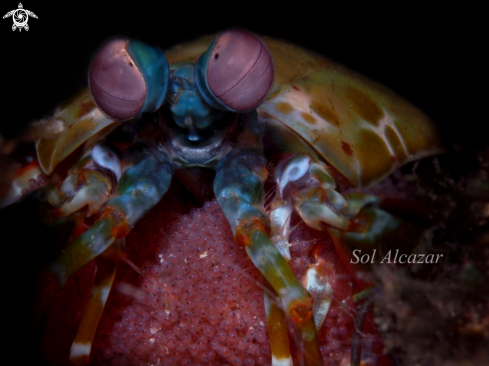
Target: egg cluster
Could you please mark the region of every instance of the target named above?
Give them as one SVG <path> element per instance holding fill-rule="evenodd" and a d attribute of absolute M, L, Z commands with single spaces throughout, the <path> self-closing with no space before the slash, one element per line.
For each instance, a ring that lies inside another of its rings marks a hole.
<path fill-rule="evenodd" d="M 157 238 L 150 243 L 140 244 L 141 249 L 153 251 L 153 260 L 147 261 L 140 266 L 143 273 L 138 287 L 126 286 L 123 292 L 132 294 L 129 304 L 117 303 L 119 310 L 103 339 L 95 348 L 99 348 L 96 364 L 119 365 L 229 365 L 237 366 L 271 365 L 270 348 L 263 302 L 262 276 L 249 259 L 244 249 L 235 243 L 229 226 L 216 201 L 205 203 L 203 209 L 192 209 L 189 215 L 184 215 L 158 231 Z M 354 315 L 334 301 L 319 335 L 320 348 L 326 366 L 349 360 Z M 291 236 L 292 256 L 291 267 L 298 276 L 302 276 L 310 265 L 312 258 L 311 249 L 320 241 L 332 245 L 326 235 L 301 225 Z M 102 328 L 107 328 L 106 321 L 101 323 Z M 146 237 L 153 235 L 145 232 Z"/>

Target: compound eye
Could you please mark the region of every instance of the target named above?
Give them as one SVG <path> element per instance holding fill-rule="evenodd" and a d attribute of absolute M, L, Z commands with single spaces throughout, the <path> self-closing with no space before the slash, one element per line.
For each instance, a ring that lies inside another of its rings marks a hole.
<path fill-rule="evenodd" d="M 206 52 L 200 57 L 196 70 L 196 78 L 198 87 L 201 94 L 207 102 L 216 108 L 237 112 L 245 112 L 255 109 L 263 102 L 273 85 L 274 77 L 274 66 L 272 57 L 269 51 L 262 41 L 252 33 L 238 29 L 232 29 L 219 34 Z"/>
<path fill-rule="evenodd" d="M 144 112 L 152 112 L 159 108 L 164 100 L 168 86 L 169 76 L 169 70 L 168 63 L 162 51 L 138 41 L 116 38 L 103 45 L 92 60 L 89 72 L 89 85 L 92 96 L 99 109 L 110 118 L 117 120 L 127 120 L 138 116 Z"/>

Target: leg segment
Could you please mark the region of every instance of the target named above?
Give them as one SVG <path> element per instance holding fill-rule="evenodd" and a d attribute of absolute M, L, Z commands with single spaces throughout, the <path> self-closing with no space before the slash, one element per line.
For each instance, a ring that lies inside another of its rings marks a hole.
<path fill-rule="evenodd" d="M 267 320 L 267 326 L 269 334 L 272 359 L 272 365 L 288 366 L 292 366 L 293 364 L 292 358 L 289 346 L 289 340 L 287 323 L 287 319 L 281 303 L 280 298 L 270 284 L 264 278 L 264 302 Z"/>
<path fill-rule="evenodd" d="M 392 243 L 396 245 L 413 243 L 417 242 L 416 238 L 419 234 L 419 230 L 409 223 L 394 216 L 380 208 L 381 199 L 371 195 L 360 193 L 351 193 L 344 196 L 335 190 L 336 182 L 326 166 L 309 155 L 296 155 L 280 162 L 275 171 L 275 177 L 278 187 L 277 195 L 272 203 L 272 208 L 278 207 L 269 216 L 276 221 L 272 223 L 272 227 L 286 224 L 280 228 L 286 235 L 282 234 L 282 247 L 288 246 L 288 222 L 280 213 L 291 211 L 295 209 L 307 225 L 317 230 L 327 230 L 333 239 L 337 253 L 351 272 L 356 272 L 356 266 L 351 263 L 351 251 L 358 248 L 364 253 L 372 253 L 373 249 Z M 328 276 L 331 271 L 321 258 L 316 258 L 317 263 L 309 268 L 304 283 L 305 287 L 311 294 L 314 300 L 313 310 L 317 329 L 321 327 L 331 304 L 332 294 L 332 287 Z"/>
<path fill-rule="evenodd" d="M 398 218 L 379 208 L 381 199 L 372 195 L 360 193 L 351 193 L 343 195 L 335 190 L 336 183 L 325 165 L 306 155 L 299 155 L 281 162 L 275 171 L 276 179 L 279 189 L 272 205 L 279 205 L 281 209 L 288 205 L 296 210 L 307 225 L 317 230 L 327 229 L 335 237 L 342 237 L 350 242 L 373 246 L 378 245 L 396 235 L 395 240 L 407 241 L 402 237 L 412 239 L 413 235 L 407 235 L 413 228 L 410 224 Z"/>
<path fill-rule="evenodd" d="M 105 145 L 97 144 L 86 151 L 84 155 L 70 170 L 68 176 L 60 186 L 52 186 L 46 189 L 44 194 L 45 198 L 52 206 L 56 207 L 53 217 L 66 217 L 75 213 L 85 207 L 87 207 L 87 217 L 96 212 L 109 197 L 114 193 L 115 187 L 121 176 L 121 162 L 117 154 Z"/>
<path fill-rule="evenodd" d="M 97 263 L 97 274 L 91 292 L 89 300 L 86 306 L 74 341 L 71 348 L 70 355 L 70 362 L 77 365 L 87 364 L 89 361 L 92 343 L 97 329 L 98 323 L 101 317 L 111 288 L 114 280 L 118 262 L 119 260 L 118 256 L 122 255 L 121 248 L 122 243 L 116 243 L 119 241 L 124 241 L 124 239 L 118 239 L 115 244 L 102 253 Z"/>
<path fill-rule="evenodd" d="M 268 236 L 269 228 L 269 221 L 263 207 L 264 188 L 263 182 L 267 175 L 264 159 L 260 153 L 251 149 L 236 149 L 225 157 L 218 166 L 216 178 L 214 182 L 214 190 L 218 202 L 231 226 L 237 242 L 245 246 L 247 252 L 253 262 L 280 298 L 289 324 L 296 327 L 300 336 L 305 365 L 322 365 L 322 359 L 317 342 L 315 325 L 311 310 L 312 298 L 296 278 L 287 262 L 277 249 Z M 275 354 L 271 355 L 280 359 L 274 359 L 276 365 L 285 362 L 284 354 Z M 271 339 L 273 349 L 279 349 L 279 340 Z"/>
<path fill-rule="evenodd" d="M 108 187 L 102 183 L 109 180 L 100 179 L 84 180 L 85 185 L 69 200 L 59 206 L 57 212 L 64 216 L 66 210 L 70 211 L 75 207 L 80 208 L 91 204 L 100 207 L 94 214 L 96 218 L 94 224 L 67 247 L 57 261 L 51 265 L 50 269 L 56 276 L 60 285 L 64 285 L 69 277 L 94 258 L 99 257 L 97 261 L 98 270 L 89 300 L 84 311 L 81 322 L 70 352 L 70 361 L 75 364 L 86 364 L 89 360 L 92 342 L 109 293 L 113 282 L 118 262 L 126 259 L 119 245 L 110 245 L 115 241 L 126 236 L 134 224 L 149 210 L 158 203 L 169 187 L 173 170 L 172 162 L 155 146 L 143 144 L 136 144 L 124 152 L 122 168 L 117 176 L 117 166 L 112 166 L 114 174 L 119 179 L 115 195 L 102 204 L 90 201 L 90 192 L 101 192 L 106 194 Z M 80 176 L 103 177 L 102 173 L 95 171 L 94 175 L 89 169 L 75 169 L 69 177 L 66 186 L 75 186 L 72 182 L 78 182 Z M 99 155 L 98 165 L 104 167 L 112 161 L 103 162 Z M 52 194 L 51 200 L 65 197 Z"/>
<path fill-rule="evenodd" d="M 62 286 L 70 276 L 84 265 L 107 249 L 115 239 L 126 236 L 132 226 L 159 201 L 169 187 L 173 170 L 171 162 L 162 152 L 155 147 L 139 144 L 127 150 L 123 162 L 124 169 L 116 190 L 116 196 L 106 201 L 98 211 L 96 220 L 92 227 L 85 232 L 69 245 L 58 260 L 51 266 L 51 270 L 56 273 Z"/>

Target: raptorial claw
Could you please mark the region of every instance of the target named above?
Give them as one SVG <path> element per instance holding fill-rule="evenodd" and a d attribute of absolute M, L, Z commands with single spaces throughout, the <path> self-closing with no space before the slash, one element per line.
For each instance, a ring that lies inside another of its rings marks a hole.
<path fill-rule="evenodd" d="M 399 245 L 417 242 L 420 231 L 407 222 L 394 216 L 380 208 L 382 200 L 375 196 L 362 193 L 350 193 L 344 195 L 337 191 L 335 181 L 325 164 L 319 162 L 314 155 L 293 155 L 278 165 L 275 171 L 275 179 L 278 185 L 277 195 L 272 202 L 270 215 L 274 242 L 280 252 L 285 254 L 285 258 L 291 258 L 287 255 L 289 246 L 288 238 L 291 213 L 294 209 L 309 227 L 322 231 L 328 231 L 333 240 L 334 249 L 322 249 L 331 253 L 316 254 L 316 262 L 309 267 L 302 281 L 313 301 L 312 306 L 307 306 L 305 302 L 301 302 L 298 307 L 284 308 L 287 315 L 296 325 L 301 326 L 302 333 L 307 328 L 301 323 L 307 320 L 306 310 L 311 311 L 316 329 L 319 331 L 330 309 L 334 296 L 337 301 L 342 291 L 346 297 L 342 301 L 360 300 L 369 293 L 368 283 L 356 280 L 353 274 L 359 269 L 350 261 L 353 249 L 361 249 L 370 252 L 376 247 L 393 243 Z M 352 351 L 352 362 L 357 362 L 360 358 L 359 340 Z M 361 293 L 347 295 L 348 284 L 355 287 Z M 369 309 L 358 312 L 364 319 Z M 346 273 L 336 273 L 337 268 L 342 268 Z M 282 297 L 285 307 L 286 297 Z M 302 344 L 307 344 L 303 337 Z M 295 297 L 301 298 L 296 292 Z M 359 325 L 363 330 L 363 323 Z"/>
<path fill-rule="evenodd" d="M 89 151 L 73 169 L 57 195 L 53 194 L 50 197 L 60 201 L 58 211 L 62 216 L 92 203 L 91 192 L 107 192 L 113 190 L 104 168 L 116 176 L 120 176 L 114 197 L 107 200 L 105 196 L 98 202 L 92 202 L 100 206 L 95 215 L 95 222 L 66 248 L 58 259 L 50 267 L 51 272 L 56 275 L 60 286 L 64 286 L 68 279 L 83 266 L 97 257 L 99 266 L 88 304 L 85 309 L 77 334 L 70 353 L 70 360 L 76 364 L 86 364 L 89 360 L 90 350 L 97 326 L 114 279 L 117 262 L 124 259 L 120 246 L 113 246 L 114 241 L 125 237 L 136 222 L 159 201 L 169 187 L 173 170 L 172 164 L 162 152 L 147 145 L 136 146 L 125 151 L 124 162 L 125 170 L 120 174 L 120 163 L 106 154 L 107 150 L 96 146 L 93 151 Z M 50 192 L 58 193 L 54 189 Z"/>
<path fill-rule="evenodd" d="M 346 230 L 350 223 L 349 218 L 343 213 L 347 206 L 347 202 L 342 195 L 335 191 L 335 181 L 324 165 L 314 161 L 310 156 L 304 155 L 298 155 L 280 163 L 275 172 L 277 182 L 279 186 L 279 199 L 287 201 L 292 204 L 301 217 L 307 225 L 318 230 L 323 230 L 325 224 L 342 230 Z"/>

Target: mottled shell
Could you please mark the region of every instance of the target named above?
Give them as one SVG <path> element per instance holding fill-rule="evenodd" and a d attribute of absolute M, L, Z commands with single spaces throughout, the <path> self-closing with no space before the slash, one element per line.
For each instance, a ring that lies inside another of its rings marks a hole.
<path fill-rule="evenodd" d="M 273 56 L 276 70 L 275 82 L 271 92 L 266 100 L 257 110 L 262 119 L 276 119 L 302 137 L 328 162 L 358 187 L 368 186 L 380 180 L 405 163 L 427 156 L 442 152 L 443 148 L 434 127 L 427 117 L 408 102 L 389 89 L 349 70 L 319 55 L 287 43 L 266 37 L 261 37 Z M 182 45 L 176 46 L 164 52 L 170 65 L 179 62 L 195 62 L 207 49 L 216 35 L 210 35 Z M 38 144 L 39 160 L 44 171 L 48 174 L 61 159 L 41 141 Z M 83 142 L 77 139 L 76 143 L 61 136 L 55 144 L 63 146 L 63 159 L 68 149 L 72 151 Z M 84 136 L 88 133 L 77 133 Z"/>
<path fill-rule="evenodd" d="M 282 41 L 266 37 L 261 37 L 273 56 L 276 70 L 275 82 L 271 92 L 267 99 L 258 109 L 259 114 L 264 120 L 271 117 L 277 119 L 300 135 L 313 146 L 319 154 L 358 187 L 365 187 L 377 182 L 405 163 L 442 152 L 443 148 L 433 125 L 425 115 L 408 102 L 389 89 L 349 70 L 319 55 Z M 165 53 L 170 64 L 185 61 L 196 61 L 212 41 L 215 36 L 209 36 L 170 49 Z"/>

